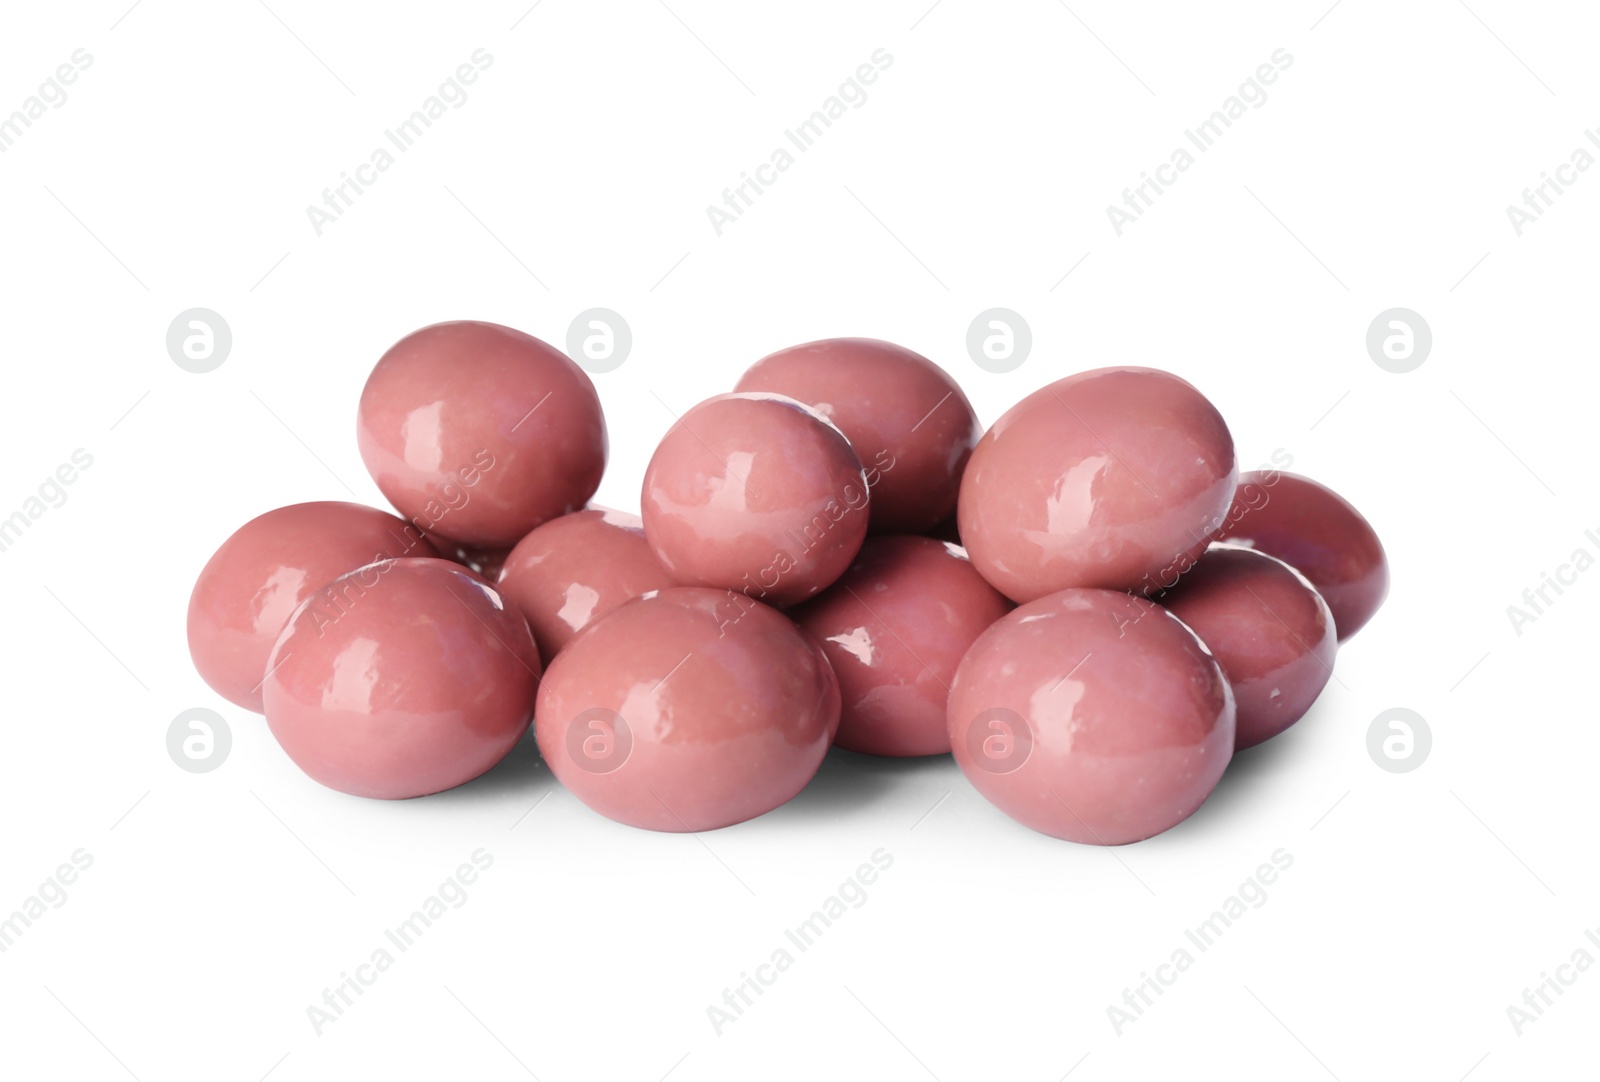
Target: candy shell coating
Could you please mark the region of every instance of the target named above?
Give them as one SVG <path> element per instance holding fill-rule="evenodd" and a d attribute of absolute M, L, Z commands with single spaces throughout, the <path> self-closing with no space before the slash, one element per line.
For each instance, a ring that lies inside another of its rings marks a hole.
<path fill-rule="evenodd" d="M 1269 469 L 1242 475 L 1227 520 L 1217 539 L 1251 547 L 1284 561 L 1304 575 L 1325 599 L 1334 616 L 1339 642 L 1349 639 L 1373 617 L 1388 595 L 1390 576 L 1386 554 L 1374 529 L 1353 505 L 1326 486 L 1307 477 Z"/>
<path fill-rule="evenodd" d="M 964 657 L 953 682 L 948 717 L 955 760 L 978 791 L 1013 819 L 1045 834 L 1085 844 L 1120 845 L 1149 838 L 1176 825 L 1197 810 L 1215 786 L 1233 754 L 1235 737 L 1234 697 L 1216 661 L 1190 629 L 1158 605 L 1120 591 L 1071 588 L 1022 605 L 984 632 Z"/>
<path fill-rule="evenodd" d="M 198 576 L 188 605 L 187 637 L 195 669 L 212 689 L 234 704 L 257 713 L 263 712 L 261 685 L 273 645 L 288 618 L 307 596 L 338 576 L 381 558 L 436 557 L 435 548 L 413 527 L 391 514 L 359 504 L 329 501 L 289 505 L 262 514 L 238 529 L 218 548 Z"/>
<path fill-rule="evenodd" d="M 656 449 L 645 474 L 641 503 L 645 534 L 658 559 L 679 584 L 726 588 L 775 605 L 790 605 L 821 592 L 844 572 L 860 547 L 868 527 L 870 499 L 866 478 L 853 448 L 839 430 L 811 408 L 782 395 L 738 393 L 715 396 L 692 408 L 673 425 Z"/>
<path fill-rule="evenodd" d="M 946 716 L 949 687 L 962 656 L 979 635 L 1014 606 L 976 573 L 959 547 L 928 538 L 899 535 L 869 537 L 848 572 L 824 593 L 791 611 L 792 617 L 822 648 L 840 681 L 842 700 L 841 721 L 835 744 L 849 751 L 884 756 L 942 755 L 951 751 Z"/>
<path fill-rule="evenodd" d="M 1059 380 L 1026 397 L 1003 416 L 980 440 L 963 475 L 958 513 L 959 533 L 977 570 L 1006 595 L 1022 603 L 1065 588 L 1154 589 L 1163 576 L 1196 559 L 1222 525 L 1235 487 L 1237 468 L 1232 438 L 1218 411 L 1194 387 L 1173 374 L 1154 369 L 1125 367 L 1093 370 Z"/>
<path fill-rule="evenodd" d="M 1185 622 L 1213 652 L 1232 688 L 1236 703 L 1236 750 L 1254 746 L 1284 731 L 1307 713 L 1331 677 L 1338 645 L 1334 619 L 1325 600 L 1305 578 L 1286 563 L 1258 551 L 1215 543 L 1171 590 L 1156 598 L 1162 606 Z"/>
<path fill-rule="evenodd" d="M 498 578 L 499 588 L 518 605 L 528 621 L 542 657 L 548 664 L 577 632 L 631 599 L 675 584 L 645 540 L 641 518 L 624 512 L 595 508 L 555 518 L 530 532 L 506 557 Z"/>
<path fill-rule="evenodd" d="M 773 353 L 754 364 L 738 381 L 735 391 L 779 393 L 795 398 L 828 417 L 850 441 L 873 483 L 870 529 L 874 533 L 923 533 L 955 511 L 962 471 L 983 430 L 959 385 L 941 368 L 920 354 L 889 342 L 866 338 L 835 338 L 801 344 Z"/>
<path fill-rule="evenodd" d="M 427 326 L 400 339 L 380 358 L 365 384 L 358 409 L 357 435 L 361 456 L 378 487 L 401 514 L 433 535 L 472 548 L 509 548 L 540 523 L 584 506 L 600 484 L 609 449 L 600 400 L 587 374 L 556 348 L 512 328 L 476 321 L 456 321 Z"/>
<path fill-rule="evenodd" d="M 577 634 L 553 661 L 539 691 L 535 731 L 541 753 L 557 778 L 590 808 L 620 823 L 658 831 L 699 832 L 742 822 L 776 808 L 797 794 L 815 775 L 837 731 L 840 701 L 837 680 L 820 650 L 790 620 L 772 608 L 719 590 L 678 586 L 627 603 Z"/>
<path fill-rule="evenodd" d="M 405 559 L 372 564 L 337 579 L 302 603 L 275 644 L 263 690 L 268 725 L 284 750 L 309 777 L 333 789 L 365 798 L 402 799 L 444 791 L 481 775 L 503 759 L 529 729 L 539 680 L 540 660 L 522 614 L 479 576 L 444 559 Z"/>

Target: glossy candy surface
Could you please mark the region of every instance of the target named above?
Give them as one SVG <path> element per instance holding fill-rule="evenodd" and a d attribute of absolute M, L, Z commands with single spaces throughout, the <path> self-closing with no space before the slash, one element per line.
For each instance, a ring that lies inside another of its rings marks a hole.
<path fill-rule="evenodd" d="M 498 577 L 510 550 L 505 548 L 476 548 L 451 544 L 442 555 L 492 582 Z"/>
<path fill-rule="evenodd" d="M 1213 789 L 1234 751 L 1235 722 L 1233 696 L 1218 664 L 1192 632 L 1162 607 L 1119 591 L 1072 588 L 1020 606 L 981 635 L 960 663 L 949 700 L 948 722 L 956 761 L 979 792 L 1012 818 L 1042 833 L 1078 842 L 1113 845 L 1137 841 L 1165 831 L 1194 813 Z"/>
<path fill-rule="evenodd" d="M 867 532 L 870 497 L 859 459 L 844 435 L 816 412 L 785 395 L 725 394 L 706 400 L 685 413 L 664 436 L 647 469 L 642 492 L 642 516 L 647 539 L 659 560 L 681 585 L 723 587 L 771 604 L 788 605 L 810 597 L 836 580 L 850 564 Z"/>
<path fill-rule="evenodd" d="M 1213 652 L 1233 688 L 1236 704 L 1236 750 L 1259 744 L 1288 728 L 1308 711 L 1332 675 L 1337 643 L 1333 617 L 1325 601 L 1304 577 L 1287 564 L 1264 553 L 1225 545 L 1213 545 L 1170 591 L 1158 597 L 1159 603 L 1186 623 Z"/>
<path fill-rule="evenodd" d="M 227 539 L 201 571 L 190 598 L 186 625 L 192 662 L 206 683 L 230 702 L 258 713 L 263 712 L 261 686 L 272 646 L 287 619 L 304 598 L 338 576 L 379 559 L 437 555 L 415 528 L 390 514 L 363 505 L 341 502 L 310 502 L 279 508 L 252 519 Z"/>
<path fill-rule="evenodd" d="M 979 442 L 963 475 L 958 516 L 960 534 L 976 569 L 1012 599 L 1025 602 L 1068 587 L 1101 587 L 1150 593 L 1199 555 L 1223 522 L 1237 477 L 1233 441 L 1218 411 L 1188 383 L 1169 373 L 1147 368 L 1105 368 L 1066 377 L 1030 395 L 1004 415 Z"/>
<path fill-rule="evenodd" d="M 607 509 L 588 509 L 554 519 L 535 529 L 515 547 L 505 561 L 498 584 L 502 592 L 515 601 L 527 619 L 541 654 L 548 664 L 577 632 L 624 603 L 650 591 L 673 586 L 673 581 L 646 542 L 640 517 Z"/>
<path fill-rule="evenodd" d="M 540 660 L 522 615 L 477 575 L 443 559 L 408 559 L 375 563 L 339 578 L 311 597 L 294 614 L 275 645 L 263 690 L 268 724 L 283 749 L 307 775 L 330 788 L 358 796 L 395 799 L 427 795 L 457 786 L 488 771 L 512 750 L 529 727 L 539 679 Z"/>
<path fill-rule="evenodd" d="M 360 453 L 377 485 L 400 513 L 430 534 L 473 548 L 509 548 L 541 522 L 584 506 L 598 486 L 607 460 L 607 434 L 598 396 L 587 374 L 558 350 L 520 331 L 489 323 L 462 321 L 432 325 L 407 335 L 385 353 L 371 373 L 360 397 L 357 431 Z"/>
<path fill-rule="evenodd" d="M 589 807 L 621 823 L 661 831 L 704 831 L 741 822 L 776 808 L 798 793 L 815 774 L 837 730 L 840 700 L 837 682 L 821 651 L 789 619 L 770 607 L 711 588 L 672 588 L 628 603 L 579 633 L 552 662 L 538 695 L 536 733 L 540 751 L 557 778 Z"/>
<path fill-rule="evenodd" d="M 883 756 L 917 756 L 941 754 L 951 751 L 946 716 L 948 689 L 962 656 L 978 636 L 1013 606 L 978 575 L 960 548 L 922 536 L 870 536 L 847 573 L 824 593 L 792 611 L 793 619 L 819 643 L 838 677 L 842 698 L 841 721 L 835 744 L 848 750 Z"/>
<path fill-rule="evenodd" d="M 1278 471 L 1258 471 L 1242 475 L 1227 522 L 1218 539 L 1245 545 L 1279 558 L 1302 573 L 1323 596 L 1333 614 L 1340 642 L 1351 637 L 1372 618 L 1388 595 L 1389 570 L 1385 552 L 1373 527 L 1350 503 L 1324 485 L 1305 477 Z"/>
<path fill-rule="evenodd" d="M 1388 589 L 1387 560 L 1372 527 L 1346 501 L 1312 480 L 1267 470 L 1240 478 L 1232 436 L 1216 408 L 1184 379 L 1153 367 L 1110 367 L 1075 373 L 1022 398 L 985 433 L 959 384 L 930 360 L 893 343 L 853 337 L 808 342 L 764 356 L 732 391 L 690 407 L 665 433 L 643 472 L 639 515 L 588 507 L 607 465 L 608 437 L 590 376 L 559 350 L 520 331 L 480 321 L 440 323 L 417 330 L 392 346 L 370 371 L 357 409 L 358 448 L 369 471 L 400 517 L 355 504 L 317 503 L 277 509 L 238 529 L 205 566 L 189 600 L 188 637 L 196 668 L 212 688 L 259 711 L 289 758 L 320 784 L 349 794 L 398 800 L 455 787 L 492 769 L 532 730 L 545 764 L 582 802 L 612 820 L 653 831 L 700 832 L 771 812 L 812 782 L 829 749 L 879 774 L 888 767 L 849 754 L 918 758 L 949 753 L 978 791 L 1018 823 L 1057 838 L 1105 846 L 1151 838 L 1193 815 L 1217 784 L 1234 753 L 1281 733 L 1306 714 L 1331 678 L 1336 651 L 1380 606 Z M 632 336 L 622 321 L 587 321 L 615 335 L 621 364 Z M 191 751 L 175 718 L 167 748 L 179 766 Z M 589 315 L 574 318 L 567 341 L 575 352 Z M 982 316 L 968 330 L 975 357 Z"/>
<path fill-rule="evenodd" d="M 764 357 L 742 375 L 735 390 L 784 394 L 809 405 L 835 423 L 853 445 L 872 483 L 871 530 L 875 533 L 923 533 L 954 512 L 962 471 L 983 430 L 969 402 L 953 379 L 929 359 L 893 343 L 867 338 L 834 338 L 794 346 Z"/>

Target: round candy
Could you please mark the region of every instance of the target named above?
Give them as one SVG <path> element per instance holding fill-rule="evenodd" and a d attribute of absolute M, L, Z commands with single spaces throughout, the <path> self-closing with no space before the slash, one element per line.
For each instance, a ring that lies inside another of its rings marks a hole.
<path fill-rule="evenodd" d="M 735 393 L 713 397 L 689 410 L 667 432 L 648 466 L 643 485 L 642 516 L 647 539 L 661 563 L 681 584 L 720 587 L 779 606 L 811 597 L 836 580 L 850 564 L 867 532 L 870 496 L 861 463 L 847 439 L 821 415 L 791 398 L 779 395 Z"/>
<path fill-rule="evenodd" d="M 1259 744 L 1285 730 L 1308 711 L 1332 675 L 1337 645 L 1334 620 L 1325 601 L 1305 578 L 1287 564 L 1263 553 L 1227 545 L 1213 545 L 1159 602 L 1191 628 L 1213 653 L 1230 683 L 1236 700 L 1236 750 Z"/>
<path fill-rule="evenodd" d="M 361 394 L 357 432 L 361 456 L 381 491 L 402 514 L 429 534 L 477 548 L 509 548 L 541 522 L 584 506 L 599 485 L 607 460 L 607 434 L 598 396 L 587 374 L 558 350 L 520 331 L 489 323 L 462 321 L 432 325 L 407 335 L 382 355 Z"/>
<path fill-rule="evenodd" d="M 976 638 L 1014 606 L 976 573 L 961 548 L 925 537 L 882 536 L 869 538 L 846 575 L 819 596 L 792 611 L 791 615 L 822 647 L 839 680 L 842 697 L 841 723 L 834 743 L 850 751 L 885 756 L 921 756 L 951 752 L 946 717 L 949 686 L 961 658 Z"/>
<path fill-rule="evenodd" d="M 539 678 L 540 660 L 522 615 L 477 575 L 443 559 L 402 559 L 371 564 L 338 578 L 305 601 L 288 622 L 273 649 L 263 693 L 268 725 L 285 752 L 309 777 L 333 789 L 359 796 L 397 800 L 451 789 L 484 773 L 506 756 L 529 728 Z"/>
<path fill-rule="evenodd" d="M 820 650 L 781 613 L 747 598 L 705 588 L 672 588 L 629 602 L 576 635 L 551 664 L 538 695 L 536 733 L 540 751 L 558 779 L 589 807 L 621 823 L 660 831 L 699 832 L 738 823 L 777 808 L 799 792 L 816 773 L 835 734 L 839 717 L 839 686 Z"/>
<path fill-rule="evenodd" d="M 1020 606 L 980 636 L 962 660 L 951 689 L 948 718 L 955 759 L 979 792 L 1012 818 L 1038 831 L 1072 841 L 1110 845 L 1139 841 L 1168 829 L 1191 815 L 1212 791 L 1233 753 L 1235 736 L 1234 699 L 1220 667 L 1193 632 L 1160 606 L 1120 591 L 1069 589 Z"/>
<path fill-rule="evenodd" d="M 338 576 L 379 559 L 437 555 L 418 529 L 387 513 L 363 505 L 341 502 L 310 502 L 275 509 L 249 521 L 228 538 L 203 568 L 190 596 L 187 620 L 188 643 L 196 670 L 212 689 L 241 708 L 262 712 L 261 686 L 272 646 L 287 619 L 307 596 Z"/>
<path fill-rule="evenodd" d="M 1339 642 L 1351 637 L 1372 618 L 1388 595 L 1389 571 L 1385 552 L 1371 524 L 1349 503 L 1326 486 L 1302 476 L 1270 470 L 1242 474 L 1225 526 L 1217 539 L 1248 546 L 1279 558 L 1302 573 L 1324 597 L 1334 617 Z"/>
<path fill-rule="evenodd" d="M 837 425 L 854 447 L 873 485 L 870 523 L 873 533 L 923 533 L 954 511 L 963 467 L 983 431 L 971 406 L 954 379 L 927 358 L 893 343 L 865 338 L 833 338 L 790 347 L 760 360 L 739 379 L 736 391 L 781 393 L 810 405 Z"/>
<path fill-rule="evenodd" d="M 1013 599 L 1025 602 L 1065 588 L 1092 587 L 1157 592 L 1202 553 L 1224 519 L 1237 477 L 1233 440 L 1217 410 L 1187 382 L 1169 373 L 1147 368 L 1105 368 L 1066 377 L 1030 395 L 1004 415 L 978 443 L 962 479 L 958 528 L 974 565 L 985 578 Z"/>
<path fill-rule="evenodd" d="M 646 542 L 640 517 L 614 510 L 590 509 L 556 518 L 535 529 L 512 550 L 500 573 L 498 587 L 518 605 L 527 619 L 542 657 L 548 662 L 567 644 L 574 634 L 627 601 L 674 584 Z"/>

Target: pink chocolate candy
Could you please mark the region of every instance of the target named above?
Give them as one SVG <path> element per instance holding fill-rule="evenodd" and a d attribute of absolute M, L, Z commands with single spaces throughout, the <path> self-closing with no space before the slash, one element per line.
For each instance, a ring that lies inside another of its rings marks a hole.
<path fill-rule="evenodd" d="M 1372 526 L 1351 504 L 1327 487 L 1305 477 L 1269 470 L 1242 475 L 1226 523 L 1218 539 L 1248 546 L 1280 559 L 1301 572 L 1324 597 L 1335 619 L 1339 642 L 1350 638 L 1368 622 L 1385 601 L 1389 586 L 1389 571 L 1385 552 Z"/>
<path fill-rule="evenodd" d="M 818 770 L 838 727 L 840 698 L 836 678 L 821 652 L 791 621 L 770 607 L 719 590 L 674 587 L 625 604 L 578 634 L 551 664 L 538 695 L 536 733 L 540 751 L 558 779 L 589 807 L 624 824 L 661 831 L 698 832 L 742 822 L 782 805 L 802 789 Z"/>
<path fill-rule="evenodd" d="M 599 485 L 607 460 L 607 434 L 598 396 L 588 376 L 562 353 L 528 334 L 495 324 L 463 321 L 430 325 L 403 338 L 380 358 L 361 393 L 357 433 L 361 455 L 376 483 L 393 505 L 428 533 L 477 548 L 509 548 L 541 522 L 584 506 Z"/>
<path fill-rule="evenodd" d="M 869 537 L 849 571 L 827 591 L 792 611 L 793 619 L 821 645 L 839 680 L 842 696 L 841 721 L 835 744 L 848 750 L 883 756 L 918 756 L 948 753 L 951 749 L 946 719 L 949 686 L 962 656 L 978 636 L 1014 606 L 976 573 L 961 548 L 928 538 L 907 536 Z"/>
<path fill-rule="evenodd" d="M 478 576 L 444 559 L 405 559 L 371 564 L 336 580 L 306 600 L 286 625 L 273 650 L 263 692 L 269 728 L 290 758 L 310 777 L 328 787 L 357 796 L 396 799 L 427 795 L 457 786 L 488 771 L 510 752 L 529 728 L 541 663 L 521 614 Z"/>
<path fill-rule="evenodd" d="M 261 687 L 272 646 L 287 619 L 307 596 L 337 576 L 379 559 L 438 555 L 417 529 L 389 514 L 363 505 L 341 502 L 310 502 L 275 509 L 249 521 L 226 540 L 201 571 L 190 598 L 187 621 L 188 642 L 195 668 L 208 685 L 233 704 L 259 713 L 263 709 Z"/>
<path fill-rule="evenodd" d="M 820 414 L 786 396 L 736 393 L 713 397 L 686 412 L 663 438 L 647 469 L 642 492 L 642 516 L 647 539 L 662 564 L 681 584 L 727 588 L 776 605 L 794 604 L 819 592 L 842 575 L 860 547 L 868 526 L 869 492 L 860 461 L 846 438 Z"/>
<path fill-rule="evenodd" d="M 1234 753 L 1235 703 L 1220 667 L 1193 632 L 1160 606 L 1120 591 L 1069 589 L 1020 606 L 981 635 L 961 662 L 951 689 L 948 718 L 955 759 L 976 789 L 1008 815 L 1036 831 L 1072 841 L 1112 845 L 1138 841 L 1167 830 L 1192 814 L 1211 792 Z"/>
<path fill-rule="evenodd" d="M 874 533 L 923 533 L 954 512 L 962 471 L 983 430 L 967 398 L 952 378 L 925 357 L 892 343 L 866 338 L 839 338 L 817 341 L 778 351 L 757 362 L 739 380 L 736 391 L 783 393 L 811 406 L 834 422 L 853 445 L 873 484 L 870 523 Z"/>
<path fill-rule="evenodd" d="M 640 517 L 617 511 L 592 508 L 554 519 L 535 529 L 512 550 L 499 576 L 499 589 L 517 603 L 527 619 L 541 654 L 548 663 L 581 629 L 630 600 L 674 584 L 646 542 Z"/>
<path fill-rule="evenodd" d="M 1213 545 L 1171 590 L 1156 599 L 1191 628 L 1210 649 L 1230 682 L 1236 701 L 1236 750 L 1254 746 L 1284 731 L 1308 711 L 1332 675 L 1337 643 L 1333 617 L 1325 601 L 1304 577 L 1287 564 L 1263 553 L 1227 545 Z"/>
<path fill-rule="evenodd" d="M 1154 591 L 1162 577 L 1199 556 L 1224 520 L 1237 476 L 1233 439 L 1217 410 L 1187 382 L 1169 373 L 1147 368 L 1105 368 L 1066 377 L 1030 395 L 1005 414 L 980 441 L 962 478 L 958 529 L 974 565 L 985 578 L 1014 600 L 1026 602 L 1067 587 L 1088 587 Z"/>

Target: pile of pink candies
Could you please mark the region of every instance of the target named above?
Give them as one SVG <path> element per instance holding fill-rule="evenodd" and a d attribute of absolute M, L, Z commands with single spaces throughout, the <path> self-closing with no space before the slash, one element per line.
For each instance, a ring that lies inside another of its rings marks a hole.
<path fill-rule="evenodd" d="M 593 810 L 625 824 L 662 831 L 703 831 L 742 822 L 781 806 L 812 780 L 831 745 L 877 757 L 952 755 L 979 792 L 1012 818 L 1048 836 L 1115 845 L 1152 837 L 1193 814 L 1237 751 L 1272 738 L 1305 715 L 1331 676 L 1337 645 L 1369 620 L 1388 593 L 1387 561 L 1372 527 L 1350 504 L 1319 483 L 1277 470 L 1239 474 L 1231 435 L 1218 411 L 1188 382 L 1155 368 L 1113 367 L 1073 374 L 1026 396 L 986 432 L 952 377 L 921 355 L 880 340 L 835 338 L 785 349 L 754 364 L 731 392 L 703 401 L 677 419 L 648 463 L 639 516 L 590 506 L 608 459 L 602 404 L 586 372 L 545 342 L 498 324 L 453 321 L 411 333 L 380 358 L 362 392 L 356 428 L 363 461 L 398 515 L 351 503 L 304 503 L 268 512 L 235 531 L 202 569 L 188 609 L 188 642 L 199 675 L 230 702 L 261 713 L 284 751 L 310 778 L 349 795 L 397 799 L 440 792 L 482 775 L 514 750 L 532 725 L 540 754 L 558 779 Z"/>

